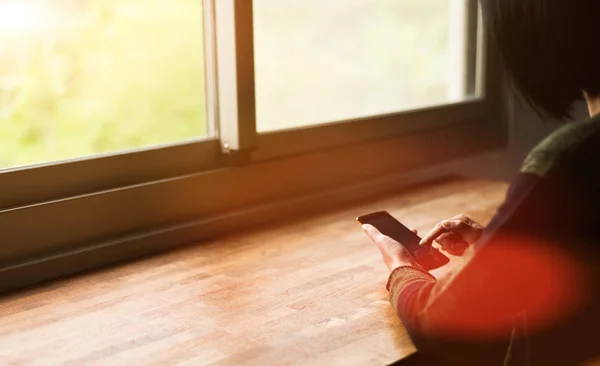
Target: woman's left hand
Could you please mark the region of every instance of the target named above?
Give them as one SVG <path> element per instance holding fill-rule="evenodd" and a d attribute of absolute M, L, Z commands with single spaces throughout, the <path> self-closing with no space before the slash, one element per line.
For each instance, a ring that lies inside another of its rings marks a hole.
<path fill-rule="evenodd" d="M 396 268 L 403 266 L 407 266 L 420 267 L 420 266 L 405 247 L 396 241 L 380 232 L 372 225 L 365 224 L 363 226 L 363 230 L 378 247 L 382 255 L 384 262 L 390 271 L 392 271 Z"/>

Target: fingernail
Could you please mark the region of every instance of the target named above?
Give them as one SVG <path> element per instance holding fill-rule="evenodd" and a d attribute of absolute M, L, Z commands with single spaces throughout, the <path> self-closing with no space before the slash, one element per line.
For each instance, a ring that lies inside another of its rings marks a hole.
<path fill-rule="evenodd" d="M 451 228 L 451 224 L 449 222 L 445 222 L 441 225 L 446 229 L 450 229 Z"/>
<path fill-rule="evenodd" d="M 366 224 L 365 224 L 363 225 L 362 226 L 363 230 L 366 231 L 370 231 L 371 227 L 370 229 L 370 225 Z"/>

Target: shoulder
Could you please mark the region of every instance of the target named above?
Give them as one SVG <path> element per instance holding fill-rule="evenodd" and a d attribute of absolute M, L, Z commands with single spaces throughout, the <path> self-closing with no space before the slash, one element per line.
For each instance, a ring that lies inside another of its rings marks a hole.
<path fill-rule="evenodd" d="M 521 173 L 527 173 L 534 174 L 538 176 L 544 176 L 555 167 L 559 165 L 563 158 L 571 152 L 575 150 L 587 139 L 600 130 L 600 118 L 593 118 L 582 122 L 571 123 L 561 127 L 546 138 L 531 151 L 522 166 Z"/>

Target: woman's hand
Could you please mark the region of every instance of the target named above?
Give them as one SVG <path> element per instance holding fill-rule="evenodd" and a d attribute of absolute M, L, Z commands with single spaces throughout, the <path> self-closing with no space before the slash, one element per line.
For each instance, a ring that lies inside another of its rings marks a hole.
<path fill-rule="evenodd" d="M 372 225 L 365 224 L 363 226 L 363 230 L 378 247 L 382 255 L 384 262 L 390 271 L 392 271 L 396 268 L 403 266 L 409 266 L 420 267 L 420 266 L 411 255 L 406 248 L 396 241 L 380 232 Z"/>
<path fill-rule="evenodd" d="M 475 243 L 482 235 L 484 227 L 466 216 L 461 214 L 440 222 L 426 235 L 421 239 L 421 245 L 431 246 L 435 240 L 441 245 L 444 250 L 453 255 L 462 255 L 468 247 Z"/>

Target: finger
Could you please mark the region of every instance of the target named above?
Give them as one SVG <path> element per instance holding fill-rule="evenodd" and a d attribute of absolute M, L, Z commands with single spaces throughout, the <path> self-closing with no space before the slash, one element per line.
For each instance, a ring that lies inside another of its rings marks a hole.
<path fill-rule="evenodd" d="M 443 247 L 450 246 L 454 244 L 454 242 L 462 240 L 461 237 L 454 233 L 448 232 L 442 234 L 435 240 Z"/>
<path fill-rule="evenodd" d="M 468 217 L 461 213 L 461 214 L 456 215 L 452 217 L 449 219 L 447 220 L 453 220 L 457 219 L 463 221 L 466 219 L 468 219 Z"/>
<path fill-rule="evenodd" d="M 457 234 L 466 239 L 473 235 L 474 228 L 469 223 L 462 220 L 456 219 L 447 220 L 443 221 L 443 225 L 446 230 Z"/>
<path fill-rule="evenodd" d="M 432 245 L 433 243 L 439 236 L 448 231 L 443 225 L 443 221 L 434 226 L 434 228 L 427 234 L 423 237 L 420 243 L 420 245 Z"/>
<path fill-rule="evenodd" d="M 467 217 L 463 214 L 457 214 L 449 219 L 439 222 L 427 235 L 423 237 L 420 243 L 422 245 L 432 245 L 437 238 L 444 233 L 450 231 L 446 228 L 444 228 L 444 224 L 446 221 L 457 220 L 464 221 Z"/>
<path fill-rule="evenodd" d="M 446 233 L 438 237 L 436 241 L 439 243 L 444 250 L 454 255 L 459 255 L 467 249 L 469 245 L 460 235 L 453 233 Z"/>
<path fill-rule="evenodd" d="M 478 223 L 469 217 L 463 214 L 459 214 L 449 219 L 450 220 L 458 219 L 469 226 L 480 229 L 483 229 L 483 226 Z"/>
<path fill-rule="evenodd" d="M 418 234 L 418 230 L 416 229 L 411 229 L 411 230 L 414 234 Z"/>

